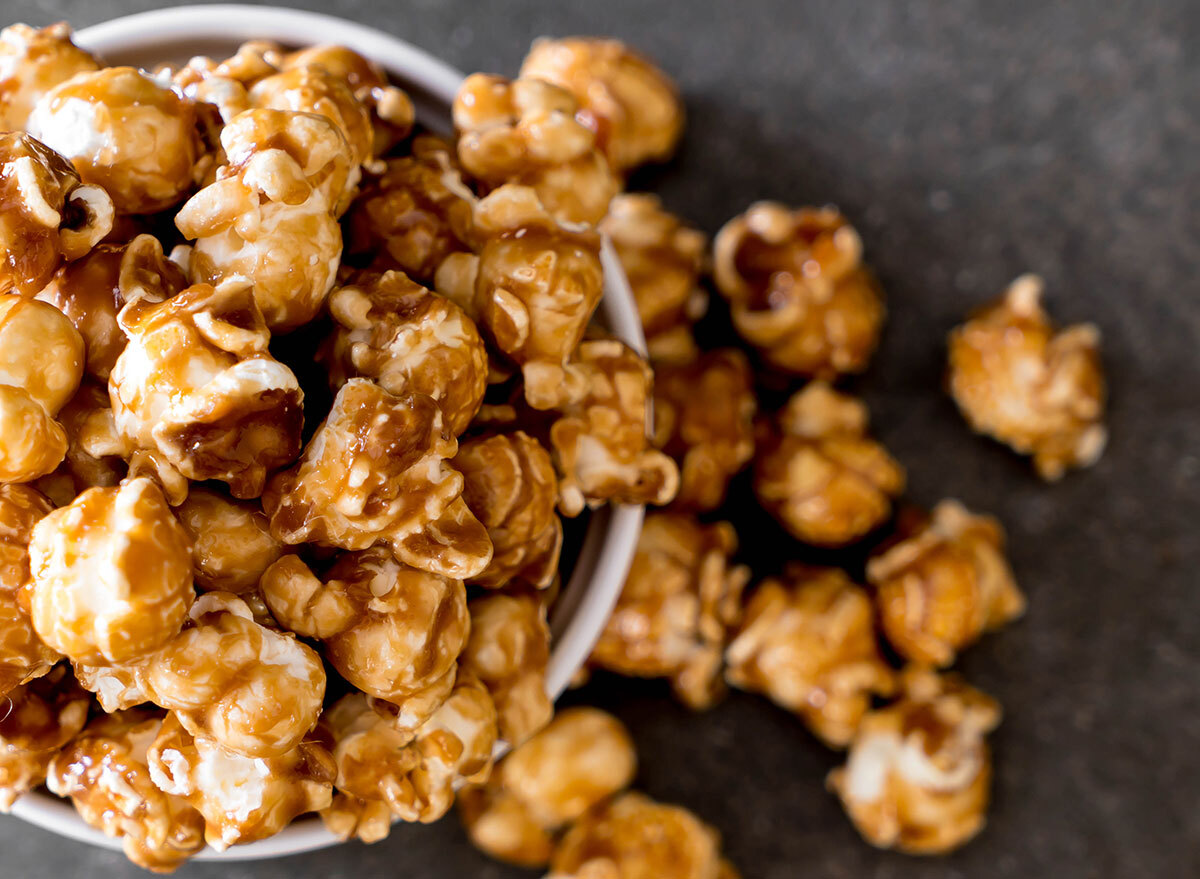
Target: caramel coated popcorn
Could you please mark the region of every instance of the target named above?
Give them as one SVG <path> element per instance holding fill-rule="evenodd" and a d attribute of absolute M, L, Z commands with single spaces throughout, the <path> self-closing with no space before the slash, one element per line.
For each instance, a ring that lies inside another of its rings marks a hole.
<path fill-rule="evenodd" d="M 741 593 L 749 578 L 748 568 L 729 564 L 738 542 L 733 528 L 727 521 L 705 526 L 690 516 L 672 513 L 652 513 L 646 518 L 631 568 L 615 607 L 591 655 L 590 663 L 626 675 L 668 678 L 676 695 L 688 705 L 696 709 L 710 707 L 721 693 L 722 653 L 741 616 Z"/>
<path fill-rule="evenodd" d="M 768 435 L 756 462 L 755 489 L 759 501 L 797 538 L 816 545 L 837 546 L 852 543 L 885 522 L 891 513 L 891 501 L 904 490 L 905 472 L 881 444 L 866 435 L 868 412 L 862 401 L 835 391 L 825 382 L 816 380 L 791 397 L 777 418 L 779 434 Z"/>
<path fill-rule="evenodd" d="M 834 208 L 792 210 L 776 202 L 758 202 L 723 226 L 714 242 L 714 276 L 720 292 L 729 300 L 735 329 L 772 365 L 787 372 L 827 379 L 864 370 L 876 346 L 885 313 L 877 283 L 861 262 L 862 244 L 857 232 Z"/>
<path fill-rule="evenodd" d="M 986 434 L 1031 457 L 1038 474 L 1048 482 L 1061 478 L 1067 469 L 1089 467 L 1100 458 L 1108 437 L 1102 421 L 1105 404 L 1105 382 L 1099 358 L 1100 332 L 1094 324 L 1080 324 L 1056 330 L 1040 303 L 1044 284 L 1038 276 L 1026 275 L 1014 280 L 1002 298 L 954 330 L 949 336 L 949 390 L 973 430 Z"/>
<path fill-rule="evenodd" d="M 78 74 L 99 70 L 99 60 L 73 43 L 71 28 L 64 22 L 59 22 L 38 30 L 24 24 L 15 24 L 0 30 L 0 131 L 19 131 L 24 129 L 33 108 L 49 90 Z"/>
<path fill-rule="evenodd" d="M 736 687 L 766 694 L 776 703 L 800 715 L 817 736 L 832 747 L 845 747 L 851 740 L 874 695 L 891 695 L 895 676 L 880 654 L 874 630 L 874 610 L 870 597 L 838 569 L 796 569 L 787 580 L 767 579 L 756 588 L 746 609 L 744 622 L 726 651 L 726 679 Z"/>
<path fill-rule="evenodd" d="M 1004 531 L 993 517 L 972 514 L 956 500 L 939 502 L 928 519 L 900 541 L 868 561 L 867 578 L 876 588 L 881 620 L 886 637 L 901 655 L 915 662 L 945 667 L 954 661 L 957 651 L 977 640 L 984 632 L 999 628 L 1024 613 L 1026 601 L 1017 586 L 1004 552 Z"/>
<path fill-rule="evenodd" d="M 451 108 L 458 135 L 458 157 L 464 169 L 488 189 L 515 182 L 531 187 L 555 219 L 574 224 L 596 224 L 603 218 L 614 195 L 620 190 L 620 182 L 598 145 L 596 133 L 578 120 L 579 104 L 569 91 L 536 78 L 511 79 L 478 73 L 465 78 Z"/>
<path fill-rule="evenodd" d="M 0 719 L 0 812 L 8 812 L 18 798 L 44 782 L 50 764 L 56 755 L 85 725 L 88 715 L 88 697 L 70 678 L 70 670 L 65 666 L 60 666 L 44 676 L 15 688 L 6 694 L 5 708 Z"/>
<path fill-rule="evenodd" d="M 61 462 L 67 450 L 68 441 L 62 426 L 52 418 L 46 410 L 21 389 L 6 385 L 0 385 L 0 436 L 4 437 L 0 445 L 0 482 L 9 483 L 31 482 L 52 472 Z"/>
<path fill-rule="evenodd" d="M 31 578 L 28 546 L 35 525 L 53 509 L 53 505 L 41 494 L 29 486 L 0 484 L 0 698 L 22 684 L 47 673 L 60 658 L 60 654 L 46 645 L 37 634 L 30 617 L 28 595 Z"/>
<path fill-rule="evenodd" d="M 940 854 L 964 844 L 982 828 L 991 785 L 991 755 L 984 736 L 998 725 L 1001 713 L 997 702 L 953 676 L 943 676 L 915 667 L 903 672 L 903 698 L 888 707 L 866 714 L 850 747 L 847 764 L 831 773 L 827 784 L 838 796 L 858 831 L 873 845 L 914 854 Z"/>
<path fill-rule="evenodd" d="M 64 459 L 54 472 L 36 481 L 35 486 L 44 493 L 58 506 L 67 506 L 86 489 L 96 487 L 110 487 L 118 484 L 127 472 L 126 462 L 122 458 L 125 448 L 116 431 L 106 385 L 85 378 L 78 390 L 58 414 L 58 422 L 65 431 L 67 446 Z"/>
<path fill-rule="evenodd" d="M 283 554 L 284 546 L 271 534 L 268 520 L 260 508 L 253 503 L 235 501 L 209 489 L 193 487 L 182 504 L 177 507 L 176 516 L 193 543 L 193 561 L 196 586 L 205 591 L 225 591 L 241 594 L 255 589 L 262 574 Z"/>

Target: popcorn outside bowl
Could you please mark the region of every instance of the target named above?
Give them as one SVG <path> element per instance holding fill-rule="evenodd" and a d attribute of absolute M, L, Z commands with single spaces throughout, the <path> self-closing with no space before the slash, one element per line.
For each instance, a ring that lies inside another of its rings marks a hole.
<path fill-rule="evenodd" d="M 379 63 L 413 100 L 420 124 L 443 135 L 451 130 L 449 108 L 464 74 L 402 40 L 371 28 L 324 15 L 297 10 L 239 5 L 215 5 L 172 8 L 128 16 L 78 31 L 75 40 L 110 63 L 151 68 L 161 62 L 183 62 L 194 55 L 229 56 L 247 39 L 269 39 L 291 47 L 340 43 Z M 557 698 L 589 654 L 623 585 L 635 550 L 644 512 L 642 506 L 614 505 L 593 511 L 569 580 L 550 616 L 552 643 L 545 684 L 551 698 Z M 340 840 L 327 831 L 316 815 L 304 816 L 272 838 L 218 852 L 205 848 L 194 860 L 238 861 L 291 855 L 337 844 Z M 629 286 L 609 242 L 603 247 L 604 293 L 596 316 L 619 339 L 644 354 L 645 340 Z M 11 814 L 57 834 L 119 851 L 122 843 L 85 824 L 68 802 L 36 790 L 17 800 Z"/>

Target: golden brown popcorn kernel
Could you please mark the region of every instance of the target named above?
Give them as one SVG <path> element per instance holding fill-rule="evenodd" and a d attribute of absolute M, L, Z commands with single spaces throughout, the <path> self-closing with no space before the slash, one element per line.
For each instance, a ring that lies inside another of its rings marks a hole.
<path fill-rule="evenodd" d="M 830 773 L 827 786 L 838 795 L 855 826 L 868 842 L 880 848 L 893 848 L 912 854 L 939 854 L 955 849 L 977 834 L 984 824 L 991 783 L 991 755 L 984 736 L 1000 723 L 999 704 L 953 675 L 940 676 L 923 668 L 909 667 L 902 675 L 903 697 L 888 707 L 866 714 L 851 745 L 846 765 Z"/>
<path fill-rule="evenodd" d="M 875 586 L 883 630 L 892 646 L 904 657 L 915 662 L 942 667 L 950 665 L 960 649 L 976 641 L 983 633 L 1000 627 L 1023 614 L 1026 602 L 1016 583 L 1004 553 L 1005 534 L 998 521 L 989 516 L 973 515 L 957 501 L 947 500 L 937 504 L 927 522 L 868 562 L 867 579 Z"/>
<path fill-rule="evenodd" d="M 542 80 L 527 78 L 508 80 L 499 76 L 477 73 L 465 78 L 453 103 L 452 112 L 458 139 L 458 158 L 465 170 L 490 190 L 509 182 L 532 187 L 548 211 L 558 220 L 574 224 L 596 224 L 603 218 L 613 197 L 621 189 L 620 182 L 597 143 L 596 133 L 575 118 L 580 106 L 570 92 Z"/>
<path fill-rule="evenodd" d="M 62 426 L 23 389 L 0 384 L 0 483 L 20 483 L 31 482 L 52 473 L 64 459 L 68 446 L 68 439 Z"/>
<path fill-rule="evenodd" d="M 99 70 L 100 61 L 73 43 L 71 27 L 65 22 L 59 22 L 38 30 L 24 24 L 13 24 L 0 32 L 0 131 L 19 131 L 24 129 L 33 108 L 48 91 L 77 74 Z"/>
<path fill-rule="evenodd" d="M 84 726 L 87 720 L 89 703 L 87 696 L 74 682 L 66 665 L 60 665 L 46 675 L 9 691 L 5 700 L 5 709 L 0 715 L 0 812 L 8 812 L 18 797 L 43 783 L 49 766 L 55 756 Z"/>
<path fill-rule="evenodd" d="M 730 221 L 720 231 L 714 242 L 714 276 L 720 292 L 729 300 L 735 329 L 772 365 L 787 372 L 827 379 L 864 370 L 875 348 L 885 314 L 882 297 L 873 275 L 861 263 L 862 242 L 854 228 L 834 208 L 792 210 L 776 202 L 758 202 Z"/>
<path fill-rule="evenodd" d="M 891 513 L 891 501 L 903 491 L 906 478 L 902 467 L 881 444 L 866 435 L 868 414 L 863 402 L 835 391 L 824 381 L 814 381 L 792 396 L 777 417 L 779 432 L 766 431 L 756 463 L 755 490 L 760 503 L 798 539 L 817 545 L 836 546 L 850 544 L 885 522 Z"/>
<path fill-rule="evenodd" d="M 745 611 L 745 620 L 725 651 L 727 681 L 740 689 L 763 693 L 778 704 L 800 715 L 815 734 L 832 747 L 846 747 L 865 713 L 870 709 L 872 695 L 890 695 L 894 689 L 894 672 L 881 658 L 874 628 L 874 610 L 870 597 L 840 570 L 796 568 L 784 580 L 769 578 L 756 588 Z"/>
<path fill-rule="evenodd" d="M 148 703 L 151 699 L 144 689 L 145 658 L 119 664 L 96 664 L 72 662 L 76 679 L 83 688 L 93 694 L 104 712 L 112 713 Z"/>
<path fill-rule="evenodd" d="M 954 330 L 949 337 L 949 385 L 951 393 L 971 428 L 1005 443 L 1021 454 L 1031 454 L 1038 474 L 1047 481 L 1059 480 L 1067 469 L 1089 467 L 1101 457 L 1108 435 L 1102 421 L 1105 405 L 1105 381 L 1099 358 L 1100 331 L 1092 324 L 1080 324 L 1057 330 L 1039 302 L 1045 285 L 1035 274 L 1016 279 L 1002 298 Z"/>
<path fill-rule="evenodd" d="M 724 500 L 729 482 L 755 454 L 754 419 L 757 406 L 750 363 L 738 349 L 721 349 L 707 353 L 686 365 L 657 365 L 654 377 L 654 445 L 672 457 L 679 466 L 680 486 L 673 502 L 674 508 L 702 512 L 716 509 Z"/>
<path fill-rule="evenodd" d="M 255 503 L 235 501 L 208 489 L 193 487 L 176 511 L 181 524 L 193 542 L 193 558 L 196 585 L 204 591 L 224 591 L 241 594 L 255 589 L 263 572 L 283 554 L 284 546 L 271 534 L 267 517 Z"/>
<path fill-rule="evenodd" d="M 147 711 L 134 710 L 98 716 L 52 760 L 46 784 L 54 794 L 70 798 L 84 821 L 113 838 L 122 839 L 125 855 L 137 865 L 159 873 L 171 872 L 204 847 L 204 819 L 181 798 L 165 793 L 154 784 L 147 763 L 147 754 L 163 721 L 156 715 Z"/>
<path fill-rule="evenodd" d="M 37 634 L 31 621 L 29 607 L 29 589 L 31 583 L 29 545 L 34 526 L 52 510 L 53 506 L 45 496 L 29 486 L 0 484 L 0 698 L 17 686 L 47 673 L 61 657 L 59 653 L 46 645 Z"/>
<path fill-rule="evenodd" d="M 77 390 L 82 377 L 85 356 L 83 339 L 63 314 L 51 305 L 10 294 L 0 296 L 0 384 L 21 389 L 50 416 L 56 415 Z"/>
<path fill-rule="evenodd" d="M 706 526 L 688 515 L 655 512 L 647 516 L 629 574 L 615 608 L 592 653 L 590 663 L 622 674 L 670 679 L 676 695 L 693 709 L 709 708 L 723 692 L 721 677 L 722 653 L 741 617 L 741 594 L 749 578 L 748 568 L 729 564 L 738 542 L 732 526 L 725 521 Z"/>

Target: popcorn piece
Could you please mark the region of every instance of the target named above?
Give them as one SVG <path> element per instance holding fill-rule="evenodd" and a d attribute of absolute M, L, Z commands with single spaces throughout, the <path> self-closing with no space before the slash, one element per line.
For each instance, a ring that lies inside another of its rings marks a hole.
<path fill-rule="evenodd" d="M 271 533 L 266 515 L 254 504 L 235 501 L 215 492 L 197 487 L 190 490 L 186 500 L 175 510 L 180 522 L 192 541 L 196 586 L 205 591 L 224 591 L 240 594 L 255 590 L 262 575 L 282 554 L 284 547 Z"/>
<path fill-rule="evenodd" d="M 50 416 L 56 415 L 77 390 L 82 377 L 84 360 L 84 343 L 79 334 L 61 312 L 45 303 L 10 294 L 0 296 L 0 384 L 20 389 Z"/>
<path fill-rule="evenodd" d="M 915 662 L 942 667 L 950 665 L 960 649 L 976 641 L 985 631 L 995 630 L 1024 613 L 1026 601 L 1017 586 L 1004 553 L 1004 531 L 993 517 L 973 515 L 957 501 L 944 500 L 933 509 L 932 517 L 902 540 L 868 561 L 867 578 L 876 587 L 882 625 L 887 638 L 901 655 Z"/>
<path fill-rule="evenodd" d="M 83 728 L 88 716 L 88 696 L 74 684 L 66 666 L 60 666 L 44 677 L 17 687 L 7 694 L 4 713 L 0 718 L 0 812 L 8 812 L 18 797 L 43 783 L 49 766 L 58 751 Z"/>
<path fill-rule="evenodd" d="M 905 476 L 902 466 L 890 456 L 881 444 L 866 436 L 868 413 L 863 402 L 835 391 L 823 381 L 814 381 L 792 396 L 777 418 L 781 434 L 768 435 L 756 463 L 755 490 L 760 503 L 798 539 L 817 545 L 840 546 L 852 543 L 886 521 L 891 511 L 891 500 L 904 490 Z"/>
<path fill-rule="evenodd" d="M 22 389 L 0 384 L 0 483 L 18 483 L 31 482 L 52 472 L 62 461 L 69 445 L 63 427 Z"/>
<path fill-rule="evenodd" d="M 268 352 L 270 334 L 256 306 L 252 289 L 244 280 L 216 287 L 198 284 L 162 303 L 134 302 L 121 311 L 120 322 L 130 340 L 110 375 L 110 391 L 116 428 L 130 448 L 157 449 L 188 479 L 217 479 L 227 483 L 236 498 L 258 497 L 270 472 L 294 460 L 300 449 L 303 395 L 293 373 Z"/>
<path fill-rule="evenodd" d="M 339 390 L 329 414 L 305 450 L 298 465 L 274 477 L 262 501 L 274 534 L 286 544 L 308 542 L 354 550 L 364 549 L 386 542 L 403 562 L 420 569 L 460 579 L 479 574 L 491 559 L 491 546 L 485 530 L 460 501 L 463 479 L 445 462 L 457 452 L 457 442 L 443 431 L 441 409 L 431 397 L 415 393 L 396 397 L 366 379 L 351 379 Z"/>
<path fill-rule="evenodd" d="M 679 218 L 665 210 L 656 195 L 626 193 L 615 197 L 600 227 L 611 239 L 631 287 L 647 339 L 651 360 L 676 363 L 690 361 L 698 354 L 690 327 L 706 311 L 708 295 L 699 282 L 705 259 L 706 238 L 703 233 L 683 224 Z"/>
<path fill-rule="evenodd" d="M 855 229 L 833 208 L 792 210 L 776 202 L 759 202 L 724 225 L 714 241 L 714 276 L 720 292 L 729 300 L 735 328 L 772 365 L 787 372 L 833 380 L 838 374 L 863 372 L 877 343 L 885 312 L 877 281 L 861 263 L 862 243 Z"/>
<path fill-rule="evenodd" d="M 458 137 L 458 157 L 464 169 L 489 189 L 514 182 L 532 187 L 548 211 L 559 221 L 578 224 L 596 224 L 603 218 L 614 195 L 620 190 L 620 182 L 597 144 L 596 133 L 576 119 L 579 105 L 569 91 L 539 79 L 523 78 L 511 81 L 502 77 L 478 73 L 465 78 L 451 108 Z"/>
<path fill-rule="evenodd" d="M 150 479 L 134 478 L 117 487 L 88 489 L 69 506 L 50 512 L 34 526 L 29 549 L 32 584 L 30 601 L 32 624 L 46 644 L 76 661 L 87 663 L 119 663 L 144 657 L 161 647 L 179 631 L 193 598 L 191 548 L 188 537 L 172 514 L 160 490 Z"/>
<path fill-rule="evenodd" d="M 77 680 L 84 689 L 94 694 L 103 712 L 112 713 L 144 704 L 150 701 L 150 696 L 145 692 L 144 683 L 145 660 L 137 660 L 121 664 L 93 664 L 78 662 L 71 663 Z"/>
<path fill-rule="evenodd" d="M 886 708 L 866 714 L 851 745 L 847 765 L 830 773 L 827 786 L 838 795 L 857 829 L 869 843 L 881 848 L 894 848 L 912 854 L 939 854 L 955 849 L 973 837 L 983 827 L 991 780 L 991 756 L 985 737 L 1001 720 L 998 703 L 954 676 L 939 676 L 925 669 L 909 668 L 903 673 L 903 698 Z"/>
<path fill-rule="evenodd" d="M 1105 404 L 1105 382 L 1099 359 L 1100 331 L 1092 324 L 1080 324 L 1056 331 L 1040 302 L 1044 284 L 1036 275 L 1024 275 L 1013 282 L 1001 300 L 984 309 L 950 334 L 949 388 L 971 428 L 1005 443 L 1021 454 L 1031 454 L 1038 474 L 1047 481 L 1058 481 L 1068 468 L 1089 467 L 1100 458 L 1108 436 L 1102 421 Z"/>
<path fill-rule="evenodd" d="M 25 682 L 46 674 L 61 656 L 44 644 L 35 631 L 29 614 L 30 561 L 28 547 L 34 526 L 53 509 L 52 504 L 39 492 L 27 486 L 0 484 L 0 698 Z"/>
<path fill-rule="evenodd" d="M 470 582 L 489 588 L 519 587 L 525 584 L 534 589 L 546 589 L 556 577 L 563 536 L 562 523 L 555 510 L 558 493 L 557 480 L 550 455 L 539 442 L 521 431 L 463 442 L 453 464 L 465 477 L 463 496 L 468 506 L 486 528 L 495 550 L 489 566 Z"/>
<path fill-rule="evenodd" d="M 482 402 L 487 385 L 488 361 L 485 345 L 473 321 L 454 303 L 429 291 L 400 272 L 390 271 L 384 273 L 366 272 L 353 275 L 350 283 L 335 290 L 329 299 L 330 310 L 337 324 L 329 343 L 330 379 L 338 388 L 354 375 L 373 379 L 385 390 L 398 396 L 408 392 L 427 395 L 440 403 L 445 427 L 456 437 L 466 429 Z"/>
<path fill-rule="evenodd" d="M 329 752 L 317 741 L 304 741 L 284 754 L 268 757 L 247 757 L 224 748 L 213 738 L 189 733 L 174 714 L 168 714 L 148 751 L 149 775 L 162 791 L 185 800 L 203 816 L 205 841 L 219 852 L 234 844 L 244 844 L 273 836 L 300 814 L 323 809 L 330 805 L 336 768 Z"/>
<path fill-rule="evenodd" d="M 654 64 L 618 40 L 581 37 L 535 40 L 521 67 L 520 76 L 549 82 L 566 89 L 580 102 L 578 119 L 597 133 L 597 139 L 613 168 L 619 173 L 626 173 L 647 162 L 667 160 L 674 152 L 684 128 L 684 109 L 675 84 Z"/>
<path fill-rule="evenodd" d="M 631 349 L 615 339 L 582 342 L 571 365 L 587 390 L 560 408 L 562 415 L 550 429 L 551 446 L 561 478 L 559 508 L 567 516 L 577 516 L 586 505 L 593 506 L 606 502 L 667 504 L 676 494 L 680 475 L 673 460 L 649 446 L 647 435 L 647 405 L 653 376 L 648 364 Z"/>
<path fill-rule="evenodd" d="M 221 143 L 230 164 L 219 170 L 219 178 L 192 197 L 174 219 L 183 236 L 197 240 L 190 256 L 190 281 L 212 284 L 238 276 L 252 281 L 255 299 L 271 331 L 285 332 L 310 321 L 319 313 L 336 278 L 342 243 L 336 216 L 352 187 L 350 150 L 336 125 L 322 116 L 274 110 L 252 110 L 238 116 L 221 131 Z"/>
<path fill-rule="evenodd" d="M 84 821 L 111 837 L 121 839 L 126 856 L 135 864 L 156 872 L 171 872 L 204 846 L 204 822 L 202 816 L 182 799 L 160 790 L 152 781 L 146 755 L 161 726 L 161 720 L 147 711 L 131 711 L 99 716 L 51 762 L 46 785 L 59 796 L 69 796 Z"/>
<path fill-rule="evenodd" d="M 894 674 L 879 653 L 873 622 L 873 607 L 870 597 L 838 569 L 795 569 L 786 580 L 767 579 L 755 590 L 745 612 L 745 621 L 725 652 L 727 681 L 740 689 L 764 693 L 781 706 L 800 715 L 817 736 L 833 748 L 849 744 L 861 720 L 870 707 L 872 694 L 891 695 L 894 689 Z"/>
<path fill-rule="evenodd" d="M 729 482 L 754 455 L 755 446 L 753 418 L 757 407 L 751 369 L 746 357 L 736 349 L 722 349 L 706 353 L 694 362 L 683 365 L 657 365 L 654 377 L 654 445 L 672 457 L 680 468 L 680 487 L 673 504 L 676 509 L 704 512 L 716 509 L 724 500 Z"/>
<path fill-rule="evenodd" d="M 710 707 L 722 693 L 721 678 L 722 653 L 741 617 L 741 594 L 750 576 L 747 567 L 729 565 L 738 540 L 732 526 L 727 521 L 705 526 L 686 514 L 652 513 L 646 518 L 629 574 L 615 608 L 592 653 L 590 663 L 626 675 L 669 678 L 677 696 L 695 710 Z"/>
<path fill-rule="evenodd" d="M 370 695 L 396 704 L 414 728 L 437 708 L 455 674 L 456 661 L 467 639 L 469 623 L 464 583 L 412 568 L 395 560 L 387 549 L 379 547 L 341 556 L 319 579 L 298 556 L 285 556 L 268 569 L 260 582 L 263 598 L 278 621 L 297 634 L 323 640 L 325 657 L 347 681 Z"/>
<path fill-rule="evenodd" d="M 466 789 L 459 796 L 460 814 L 473 843 L 491 856 L 523 866 L 543 866 L 549 862 L 553 849 L 553 835 L 589 809 L 628 786 L 636 770 L 636 754 L 628 732 L 618 719 L 595 708 L 577 707 L 561 711 L 549 725 L 503 759 L 485 786 Z"/>
<path fill-rule="evenodd" d="M 180 202 L 206 168 L 206 147 L 202 141 L 196 105 L 132 67 L 116 67 L 82 73 L 48 91 L 35 106 L 28 120 L 28 132 L 72 161 L 83 181 L 107 190 L 118 213 L 147 214 L 165 210 Z"/>
<path fill-rule="evenodd" d="M 112 200 L 101 187 L 81 184 L 80 176 L 65 158 L 35 139 L 17 132 L 0 133 L 0 201 L 5 207 L 0 213 L 0 293 L 15 291 L 27 296 L 35 295 L 48 282 L 63 259 L 71 260 L 81 257 L 107 235 L 112 228 L 114 212 Z"/>
<path fill-rule="evenodd" d="M 470 637 L 460 660 L 460 668 L 477 676 L 491 694 L 496 706 L 500 736 L 515 748 L 547 724 L 553 715 L 553 706 L 545 691 L 545 676 L 549 655 L 549 630 L 546 623 L 544 606 L 532 597 L 497 594 L 475 599 L 469 603 L 471 619 Z"/>
<path fill-rule="evenodd" d="M 25 24 L 15 24 L 0 31 L 0 131 L 19 131 L 23 129 L 33 108 L 48 91 L 77 74 L 99 70 L 100 64 L 95 57 L 74 44 L 71 29 L 64 21 L 37 30 Z"/>
<path fill-rule="evenodd" d="M 117 485 L 126 473 L 126 466 L 121 457 L 125 447 L 117 434 L 112 415 L 107 386 L 86 378 L 75 394 L 58 415 L 59 422 L 64 429 L 67 441 L 66 455 L 57 470 L 36 482 L 37 487 L 59 506 L 69 505 L 79 494 L 91 487 L 109 487 Z"/>
<path fill-rule="evenodd" d="M 209 736 L 229 750 L 248 757 L 280 757 L 297 747 L 318 722 L 327 679 L 320 659 L 313 650 L 290 635 L 277 632 L 256 623 L 246 603 L 230 593 L 210 592 L 198 597 L 190 615 L 191 624 L 146 662 L 143 687 L 155 703 L 174 712 L 185 729 L 194 736 Z"/>

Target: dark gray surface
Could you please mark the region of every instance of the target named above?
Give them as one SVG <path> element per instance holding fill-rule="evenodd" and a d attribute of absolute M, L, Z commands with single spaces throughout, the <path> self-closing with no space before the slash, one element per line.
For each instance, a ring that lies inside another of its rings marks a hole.
<path fill-rule="evenodd" d="M 642 761 L 639 783 L 654 796 L 686 804 L 722 830 L 732 858 L 749 877 L 1179 877 L 1200 875 L 1200 626 L 1194 589 L 1200 557 L 1200 293 L 1197 289 L 1200 11 L 1185 0 L 1142 5 L 1076 2 L 836 3 L 604 0 L 592 3 L 342 2 L 340 14 L 391 30 L 463 67 L 514 74 L 528 42 L 538 34 L 607 33 L 626 38 L 660 61 L 682 83 L 691 115 L 686 147 L 673 165 L 642 177 L 674 207 L 710 231 L 754 198 L 837 203 L 856 221 L 889 294 L 891 317 L 882 351 L 859 386 L 871 404 L 876 431 L 909 469 L 912 500 L 927 504 L 949 495 L 1000 516 L 1010 532 L 1012 561 L 1032 603 L 1027 619 L 969 651 L 961 665 L 971 679 L 1000 698 L 1008 716 L 995 738 L 998 774 L 990 825 L 979 839 L 952 857 L 927 862 L 874 851 L 859 841 L 821 781 L 835 761 L 791 717 L 752 697 L 734 697 L 711 713 L 694 717 L 664 698 L 663 687 L 601 679 L 573 697 L 610 707 L 632 726 Z M 1046 275 L 1050 310 L 1064 321 L 1091 319 L 1101 325 L 1112 392 L 1111 447 L 1097 468 L 1046 488 L 1007 450 L 971 436 L 939 389 L 944 333 L 966 312 L 1024 270 Z M 179 875 L 212 878 L 521 877 L 472 853 L 453 819 L 430 828 L 402 828 L 374 848 L 355 845 L 270 863 L 186 867 Z M 115 854 L 89 849 L 10 820 L 0 820 L 0 878 L 89 879 L 141 875 Z M 137 0 L 6 2 L 4 18 L 40 24 L 66 17 L 79 26 L 158 4 Z M 779 562 L 776 532 L 747 544 L 747 559 L 764 572 Z M 331 12 L 335 3 L 293 2 Z"/>

